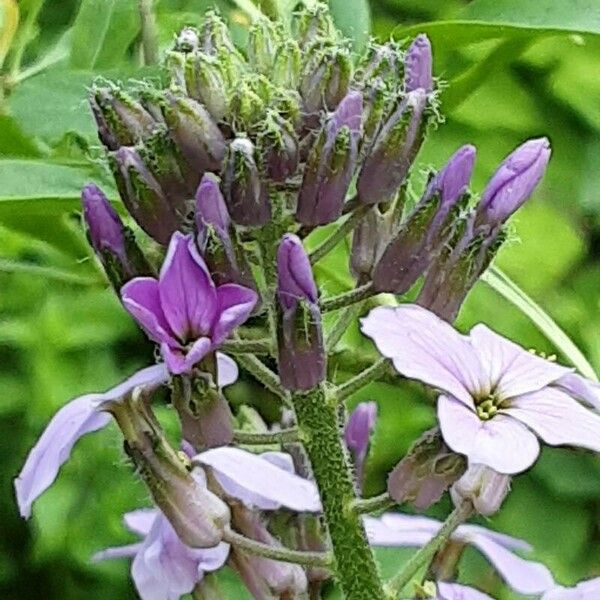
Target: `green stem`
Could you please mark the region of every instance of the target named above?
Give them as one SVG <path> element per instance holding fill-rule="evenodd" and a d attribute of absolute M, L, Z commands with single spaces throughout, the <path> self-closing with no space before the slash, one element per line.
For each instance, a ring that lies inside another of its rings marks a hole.
<path fill-rule="evenodd" d="M 386 593 L 389 599 L 402 598 L 400 595 L 406 586 L 412 579 L 420 568 L 430 563 L 439 549 L 446 544 L 452 534 L 473 512 L 473 506 L 468 500 L 455 509 L 449 516 L 436 535 L 424 546 L 413 555 L 400 572 L 386 584 Z"/>
<path fill-rule="evenodd" d="M 361 313 L 364 306 L 364 302 L 359 302 L 345 309 L 339 316 L 333 325 L 326 339 L 326 348 L 328 353 L 332 353 L 342 337 L 352 323 Z"/>
<path fill-rule="evenodd" d="M 259 358 L 252 354 L 241 354 L 236 356 L 236 360 L 238 364 L 252 375 L 269 390 L 281 398 L 284 402 L 289 403 L 289 394 L 282 386 L 278 376 L 262 362 Z"/>
<path fill-rule="evenodd" d="M 234 441 L 241 444 L 248 445 L 262 445 L 288 443 L 293 442 L 297 442 L 299 438 L 299 432 L 297 428 L 290 428 L 278 431 L 264 432 L 252 432 L 240 430 L 234 431 Z"/>
<path fill-rule="evenodd" d="M 339 403 L 342 402 L 365 386 L 378 379 L 390 368 L 390 362 L 388 358 L 381 358 L 370 367 L 338 386 L 335 392 L 336 397 Z"/>
<path fill-rule="evenodd" d="M 379 495 L 365 499 L 361 498 L 354 501 L 351 506 L 353 511 L 359 514 L 367 514 L 389 509 L 397 504 L 390 496 L 387 491 Z"/>
<path fill-rule="evenodd" d="M 330 298 L 323 299 L 320 304 L 321 310 L 323 312 L 328 312 L 340 309 L 360 302 L 376 294 L 373 288 L 372 281 L 347 292 Z"/>
<path fill-rule="evenodd" d="M 233 340 L 228 340 L 222 344 L 221 349 L 224 352 L 231 354 L 266 354 L 268 355 L 272 353 L 272 348 L 271 341 L 267 339 L 246 340 L 242 339 L 231 339 Z"/>
<path fill-rule="evenodd" d="M 338 243 L 342 241 L 358 224 L 364 216 L 372 207 L 368 205 L 361 205 L 326 239 L 316 248 L 311 252 L 309 256 L 312 265 L 320 260 L 336 247 Z"/>
<path fill-rule="evenodd" d="M 230 529 L 225 529 L 223 537 L 224 541 L 232 544 L 250 553 L 271 559 L 291 563 L 314 567 L 329 567 L 332 563 L 332 554 L 320 552 L 299 551 L 286 548 L 273 546 L 256 541 L 246 537 Z"/>
<path fill-rule="evenodd" d="M 157 64 L 159 60 L 158 31 L 154 9 L 154 0 L 139 0 L 139 9 L 142 33 L 142 46 L 145 65 L 152 65 Z"/>
<path fill-rule="evenodd" d="M 299 427 L 321 497 L 325 521 L 332 544 L 335 561 L 335 573 L 345 599 L 351 600 L 384 600 L 384 594 L 373 553 L 368 541 L 361 517 L 349 508 L 356 499 L 353 476 L 348 454 L 338 428 L 338 404 L 334 396 L 328 394 L 320 387 L 306 393 L 293 394 L 293 402 Z"/>

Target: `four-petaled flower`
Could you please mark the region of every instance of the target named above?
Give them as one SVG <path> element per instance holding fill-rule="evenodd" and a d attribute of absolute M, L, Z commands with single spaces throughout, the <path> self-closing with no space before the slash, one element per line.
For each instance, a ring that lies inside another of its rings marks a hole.
<path fill-rule="evenodd" d="M 235 284 L 215 285 L 203 259 L 196 248 L 193 236 L 174 232 L 158 280 L 151 277 L 134 278 L 123 287 L 121 293 L 124 306 L 142 327 L 151 339 L 160 344 L 161 352 L 170 371 L 174 374 L 189 373 L 195 365 L 224 341 L 233 330 L 248 318 L 258 299 L 254 290 Z"/>
<path fill-rule="evenodd" d="M 581 392 L 574 394 L 573 379 L 590 395 L 596 394 L 594 384 L 574 374 L 568 369 L 528 352 L 481 324 L 474 327 L 467 338 L 432 313 L 416 305 L 403 305 L 396 307 L 378 307 L 362 320 L 362 331 L 373 339 L 380 352 L 391 359 L 397 371 L 407 377 L 419 380 L 442 391 L 437 404 L 438 419 L 444 439 L 451 449 L 468 457 L 470 463 L 487 465 L 500 473 L 510 474 L 522 472 L 534 463 L 539 453 L 539 444 L 536 434 L 549 445 L 573 445 L 600 452 L 600 416 L 584 407 L 571 396 L 590 402 Z"/>

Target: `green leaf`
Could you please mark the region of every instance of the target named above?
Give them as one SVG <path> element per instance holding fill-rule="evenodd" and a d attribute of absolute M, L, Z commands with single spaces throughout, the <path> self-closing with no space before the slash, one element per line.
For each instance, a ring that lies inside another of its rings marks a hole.
<path fill-rule="evenodd" d="M 371 28 L 371 17 L 369 3 L 365 0 L 329 0 L 330 9 L 334 20 L 337 26 L 345 36 L 353 40 L 353 45 L 355 50 L 359 51 L 365 47 L 369 39 Z"/>
<path fill-rule="evenodd" d="M 597 378 L 593 368 L 582 353 L 567 335 L 549 315 L 531 298 L 501 271 L 496 267 L 492 267 L 481 277 L 484 281 L 525 314 L 570 362 L 585 376 L 597 382 Z"/>

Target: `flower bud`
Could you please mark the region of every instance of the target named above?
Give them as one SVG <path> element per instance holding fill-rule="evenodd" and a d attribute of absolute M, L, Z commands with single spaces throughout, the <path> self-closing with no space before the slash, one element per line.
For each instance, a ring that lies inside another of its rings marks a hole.
<path fill-rule="evenodd" d="M 345 439 L 346 445 L 353 457 L 358 484 L 361 489 L 364 479 L 364 464 L 369 447 L 370 437 L 375 426 L 377 415 L 377 404 L 374 402 L 361 402 L 356 407 L 351 414 L 345 428 Z"/>
<path fill-rule="evenodd" d="M 405 91 L 410 92 L 420 88 L 429 93 L 433 91 L 432 65 L 432 53 L 431 44 L 428 37 L 424 34 L 420 34 L 414 40 L 407 51 L 405 59 Z"/>
<path fill-rule="evenodd" d="M 322 40 L 336 41 L 339 36 L 337 29 L 334 24 L 327 4 L 323 2 L 315 2 L 312 6 L 303 8 L 298 14 L 296 25 L 296 37 L 301 48 L 305 50 Z"/>
<path fill-rule="evenodd" d="M 365 283 L 371 279 L 373 269 L 390 240 L 394 218 L 393 211 L 382 214 L 376 205 L 365 215 L 353 232 L 352 245 L 350 255 L 350 270 L 357 281 Z"/>
<path fill-rule="evenodd" d="M 297 221 L 306 226 L 316 226 L 333 222 L 341 215 L 345 198 L 356 166 L 362 114 L 362 96 L 360 92 L 352 91 L 345 97 L 324 127 L 309 156 L 298 198 L 296 217 Z"/>
<path fill-rule="evenodd" d="M 129 212 L 143 230 L 150 236 L 163 245 L 167 245 L 173 233 L 179 228 L 180 220 L 177 214 L 167 199 L 159 184 L 143 163 L 138 152 L 134 148 L 122 147 L 109 157 L 110 165 L 121 197 Z"/>
<path fill-rule="evenodd" d="M 227 505 L 188 472 L 178 456 L 166 439 L 159 424 L 145 400 L 135 393 L 118 403 L 112 403 L 107 409 L 113 414 L 125 438 L 125 449 L 148 488 L 155 503 L 166 516 L 182 542 L 189 546 L 199 548 L 208 548 L 217 545 L 222 539 L 224 528 L 229 525 L 230 515 Z"/>
<path fill-rule="evenodd" d="M 424 510 L 439 500 L 447 489 L 465 472 L 466 462 L 463 456 L 454 453 L 446 446 L 438 429 L 436 428 L 426 432 L 412 445 L 407 454 L 396 466 L 391 472 L 388 478 L 388 493 L 398 503 L 411 502 L 418 510 Z"/>
<path fill-rule="evenodd" d="M 498 473 L 487 466 L 475 464 L 470 466 L 461 478 L 452 486 L 450 493 L 455 506 L 459 506 L 466 500 L 470 500 L 478 513 L 484 516 L 490 516 L 499 510 L 510 489 L 511 476 Z"/>
<path fill-rule="evenodd" d="M 299 238 L 292 234 L 286 234 L 283 238 L 277 253 L 279 315 L 278 338 L 278 363 L 281 382 L 285 388 L 293 391 L 311 389 L 326 378 L 326 356 L 324 350 L 320 313 L 318 305 L 318 294 L 308 257 Z"/>
<path fill-rule="evenodd" d="M 426 106 L 426 95 L 423 89 L 418 89 L 406 95 L 398 108 L 382 127 L 373 143 L 372 148 L 364 163 L 357 182 L 358 197 L 362 203 L 373 204 L 391 201 L 406 178 L 424 139 L 426 126 L 426 119 L 424 113 Z"/>
<path fill-rule="evenodd" d="M 512 152 L 503 162 L 490 180 L 483 193 L 477 209 L 475 227 L 485 223 L 493 227 L 503 223 L 527 200 L 543 176 L 549 160 L 551 152 L 549 142 L 547 138 L 530 139 Z"/>
<path fill-rule="evenodd" d="M 231 220 L 223 197 L 219 188 L 219 180 L 213 173 L 206 173 L 201 182 L 196 195 L 196 208 L 195 215 L 198 234 L 198 243 L 213 279 L 218 286 L 227 283 L 237 283 L 255 290 L 255 282 L 242 250 L 234 240 L 235 232 L 231 226 Z"/>
<path fill-rule="evenodd" d="M 389 42 L 385 44 L 372 44 L 368 49 L 359 67 L 356 77 L 357 81 L 366 87 L 370 87 L 373 81 L 377 79 L 388 82 L 395 87 L 397 81 L 402 79 L 404 72 L 404 64 L 401 51 L 394 42 Z"/>
<path fill-rule="evenodd" d="M 191 53 L 199 49 L 200 43 L 199 33 L 197 29 L 193 27 L 184 27 L 177 36 L 174 46 L 174 50 L 177 52 L 186 53 Z"/>
<path fill-rule="evenodd" d="M 142 140 L 152 131 L 156 123 L 153 117 L 145 110 L 143 106 L 134 100 L 127 94 L 114 86 L 109 87 L 93 87 L 90 93 L 89 100 L 97 126 L 100 141 L 110 150 L 116 150 L 121 146 L 133 145 Z"/>
<path fill-rule="evenodd" d="M 443 168 L 430 182 L 423 197 L 384 251 L 373 272 L 373 282 L 376 290 L 401 294 L 406 292 L 425 271 L 443 245 L 451 228 L 447 223 L 452 210 L 463 197 L 469 183 L 475 159 L 475 147 L 467 145 L 459 149 L 450 159 Z"/>
<path fill-rule="evenodd" d="M 239 225 L 250 226 L 260 226 L 265 224 L 271 219 L 271 207 L 267 189 L 261 178 L 255 159 L 255 147 L 249 139 L 240 137 L 235 139 L 230 143 L 223 171 L 223 191 L 229 212 L 234 222 Z"/>
<path fill-rule="evenodd" d="M 216 55 L 223 49 L 228 51 L 237 52 L 230 35 L 229 28 L 218 12 L 214 10 L 210 10 L 205 15 L 200 31 L 199 36 L 200 50 L 205 53 L 211 55 Z"/>
<path fill-rule="evenodd" d="M 207 54 L 197 52 L 186 56 L 184 72 L 185 86 L 190 97 L 203 105 L 215 121 L 221 121 L 227 112 L 227 92 L 225 78 L 221 64 L 216 58 Z"/>
<path fill-rule="evenodd" d="M 283 42 L 276 50 L 272 72 L 273 82 L 282 88 L 292 90 L 297 89 L 299 82 L 302 65 L 302 56 L 300 48 L 295 40 L 289 39 Z"/>
<path fill-rule="evenodd" d="M 248 61 L 257 71 L 271 77 L 276 49 L 280 43 L 281 39 L 281 35 L 273 21 L 266 17 L 261 16 L 254 21 L 249 31 L 248 38 L 247 51 Z"/>
<path fill-rule="evenodd" d="M 291 124 L 285 120 L 275 111 L 269 110 L 264 125 L 264 129 L 261 133 L 258 140 L 258 148 L 262 156 L 262 163 L 267 176 L 274 182 L 283 182 L 295 174 L 299 163 L 299 150 L 297 137 Z"/>
<path fill-rule="evenodd" d="M 88 237 L 109 278 L 115 289 L 120 289 L 127 281 L 137 276 L 150 274 L 151 270 L 135 241 L 132 233 L 124 224 L 104 194 L 97 186 L 91 184 L 83 187 L 82 196 L 83 215 L 87 225 Z"/>

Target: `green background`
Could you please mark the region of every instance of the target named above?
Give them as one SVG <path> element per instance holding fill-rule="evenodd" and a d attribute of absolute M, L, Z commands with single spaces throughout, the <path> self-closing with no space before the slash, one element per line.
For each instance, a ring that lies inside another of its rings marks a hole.
<path fill-rule="evenodd" d="M 21 0 L 19 29 L 11 36 L 11 0 L 0 1 L 0 47 L 2 96 L 0 106 L 0 599 L 134 599 L 126 561 L 93 565 L 88 558 L 102 547 L 133 541 L 121 527 L 121 513 L 148 503 L 147 496 L 124 462 L 114 428 L 81 440 L 57 482 L 35 505 L 33 518 L 27 524 L 18 517 L 11 485 L 29 449 L 53 413 L 68 399 L 88 391 L 105 389 L 152 359 L 152 349 L 121 309 L 86 247 L 77 211 L 80 187 L 91 179 L 112 190 L 110 179 L 100 164 L 98 143 L 85 99 L 86 87 L 98 74 L 120 80 L 158 78 L 158 70 L 140 68 L 137 0 Z M 446 122 L 430 134 L 412 178 L 415 194 L 421 189 L 427 167 L 439 167 L 458 146 L 471 141 L 479 149 L 473 189 L 480 191 L 502 156 L 530 136 L 548 135 L 554 154 L 544 182 L 513 221 L 513 235 L 496 262 L 566 330 L 597 370 L 600 360 L 600 0 L 354 0 L 330 0 L 335 19 L 360 50 L 371 34 L 382 40 L 408 37 L 425 30 L 433 41 L 436 75 L 449 85 L 441 100 Z M 600 459 L 583 452 L 547 448 L 532 471 L 515 479 L 511 495 L 489 525 L 528 540 L 563 584 L 600 573 Z M 420 432 L 434 424 L 433 404 L 418 385 L 399 387 L 379 382 L 351 400 L 377 399 L 381 412 L 368 465 L 367 493 L 382 492 L 386 474 Z M 479 283 L 460 316 L 461 329 L 481 320 L 528 347 L 556 352 L 530 321 L 483 283 Z M 216 4 L 231 21 L 237 41 L 243 42 L 248 19 L 242 1 L 159 0 L 156 5 L 161 45 L 166 48 L 181 25 L 199 23 L 203 10 Z M 512 598 L 481 557 L 469 550 L 460 576 L 501 598 Z M 331 294 L 349 287 L 342 248 L 318 266 L 318 276 Z M 356 356 L 369 360 L 373 349 L 353 330 L 343 340 L 340 368 Z M 391 573 L 407 553 L 387 550 L 381 554 L 384 570 Z M 265 10 L 290 10 L 291 0 L 264 1 Z M 245 398 L 251 384 L 242 381 L 235 398 Z M 449 505 L 443 502 L 431 514 L 445 515 Z M 242 598 L 242 592 L 230 591 L 231 598 Z"/>

